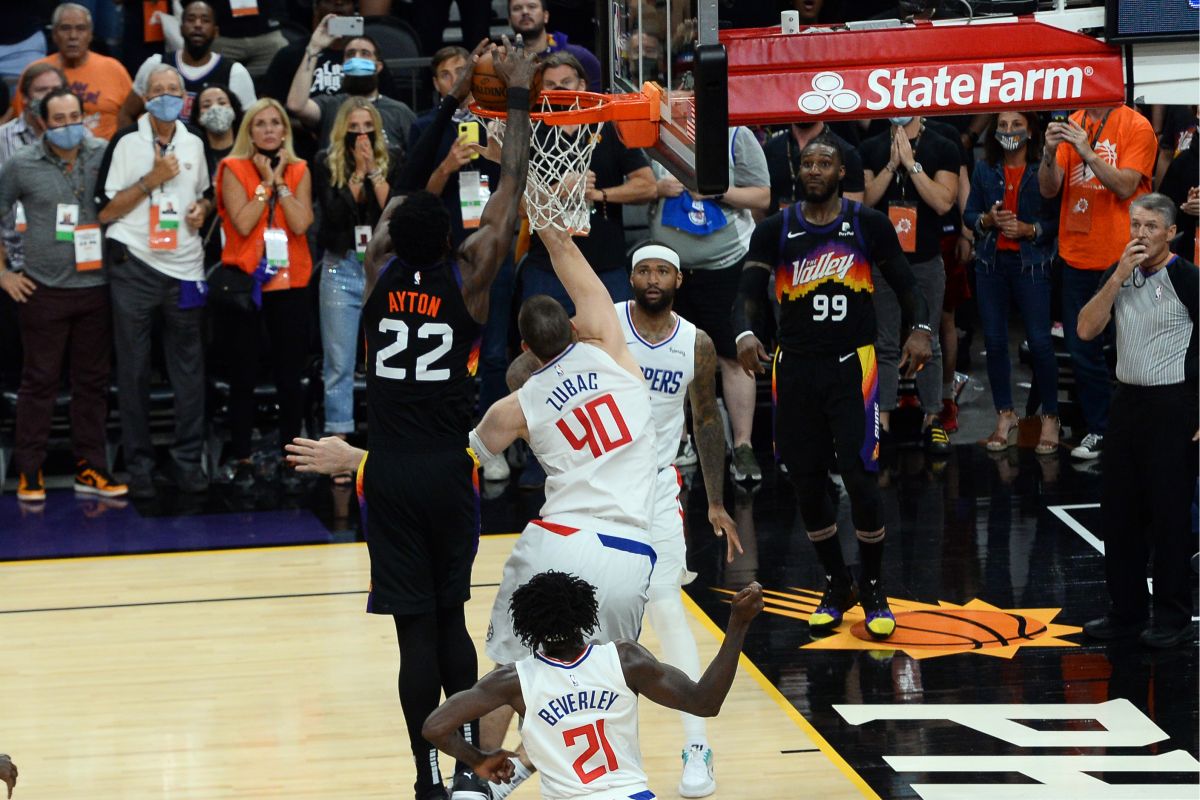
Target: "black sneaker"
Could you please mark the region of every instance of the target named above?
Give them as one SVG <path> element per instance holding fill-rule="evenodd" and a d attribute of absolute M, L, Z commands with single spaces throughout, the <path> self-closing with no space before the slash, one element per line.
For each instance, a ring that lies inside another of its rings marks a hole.
<path fill-rule="evenodd" d="M 239 461 L 236 465 L 233 475 L 230 482 L 231 487 L 237 491 L 247 493 L 251 492 L 254 488 L 256 483 L 256 474 L 253 462 L 247 459 Z"/>
<path fill-rule="evenodd" d="M 481 778 L 469 770 L 465 770 L 455 775 L 450 792 L 450 800 L 491 800 L 492 795 L 489 786 L 489 782 Z"/>
<path fill-rule="evenodd" d="M 1077 459 L 1092 460 L 1100 456 L 1103 446 L 1104 435 L 1092 434 L 1086 435 L 1078 446 L 1071 450 L 1071 455 Z"/>
<path fill-rule="evenodd" d="M 923 432 L 924 447 L 928 455 L 944 457 L 951 453 L 952 448 L 949 436 L 941 422 L 936 419 Z"/>
<path fill-rule="evenodd" d="M 146 500 L 155 498 L 157 494 L 157 489 L 150 473 L 138 472 L 131 472 L 128 484 L 128 496 L 133 499 L 140 500 Z"/>
<path fill-rule="evenodd" d="M 1156 649 L 1165 649 L 1192 642 L 1194 635 L 1194 624 L 1189 621 L 1180 628 L 1176 629 L 1161 627 L 1157 624 L 1144 630 L 1140 633 L 1139 640 L 1144 646 Z"/>
<path fill-rule="evenodd" d="M 827 585 L 819 603 L 809 619 L 810 630 L 818 635 L 830 632 L 841 623 L 845 612 L 852 608 L 857 603 L 854 585 L 848 573 L 836 578 L 826 575 Z"/>
<path fill-rule="evenodd" d="M 1102 641 L 1109 641 L 1136 636 L 1143 632 L 1147 624 L 1147 620 L 1125 621 L 1108 614 L 1102 617 L 1088 621 L 1082 627 L 1085 634 L 1090 638 Z"/>
<path fill-rule="evenodd" d="M 864 586 L 859 587 L 860 599 L 865 616 L 865 626 L 869 634 L 875 639 L 885 639 L 893 635 L 896 625 L 895 620 L 880 582 L 876 580 L 867 582 Z"/>

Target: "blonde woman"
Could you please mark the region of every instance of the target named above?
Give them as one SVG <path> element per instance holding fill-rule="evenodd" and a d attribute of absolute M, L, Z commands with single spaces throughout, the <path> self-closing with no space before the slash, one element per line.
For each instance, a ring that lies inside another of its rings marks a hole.
<path fill-rule="evenodd" d="M 381 117 L 370 100 L 353 96 L 341 104 L 332 127 L 329 148 L 318 153 L 314 167 L 317 199 L 321 209 L 321 222 L 316 242 L 324 249 L 320 286 L 320 326 L 323 349 L 324 425 L 326 433 L 343 437 L 354 430 L 353 401 L 353 378 L 364 283 L 363 259 L 369 239 L 389 196 L 391 181 L 400 166 L 400 151 L 386 147 Z M 350 483 L 350 475 L 335 475 L 335 483 Z"/>
<path fill-rule="evenodd" d="M 225 238 L 222 260 L 226 268 L 236 268 L 254 277 L 255 309 L 225 309 L 222 323 L 238 343 L 230 365 L 231 456 L 237 460 L 233 480 L 235 488 L 245 491 L 253 489 L 256 477 L 250 459 L 255 404 L 253 395 L 259 361 L 260 331 L 264 327 L 270 339 L 271 364 L 278 393 L 280 442 L 290 442 L 300 431 L 304 402 L 300 376 L 308 353 L 310 308 L 306 291 L 313 267 L 305 233 L 313 221 L 311 177 L 306 162 L 294 155 L 291 125 L 283 107 L 273 99 L 263 97 L 246 110 L 230 155 L 220 163 L 215 190 Z M 298 492 L 303 488 L 299 477 L 281 461 L 280 476 L 285 491 Z"/>

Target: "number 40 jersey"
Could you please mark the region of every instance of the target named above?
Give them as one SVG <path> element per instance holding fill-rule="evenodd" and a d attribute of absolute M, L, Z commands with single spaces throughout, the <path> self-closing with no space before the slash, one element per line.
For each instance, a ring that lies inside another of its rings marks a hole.
<path fill-rule="evenodd" d="M 560 514 L 576 514 L 648 530 L 656 468 L 656 442 L 649 391 L 644 380 L 631 374 L 598 346 L 579 341 L 537 370 L 517 393 L 528 426 L 530 446 L 546 473 L 545 498 L 540 514 L 548 519 Z"/>

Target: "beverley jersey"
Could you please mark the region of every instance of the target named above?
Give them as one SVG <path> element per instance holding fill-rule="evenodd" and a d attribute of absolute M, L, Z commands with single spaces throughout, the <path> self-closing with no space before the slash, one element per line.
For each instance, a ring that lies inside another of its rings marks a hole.
<path fill-rule="evenodd" d="M 394 257 L 386 264 L 362 312 L 366 338 L 368 427 L 369 447 L 419 451 L 431 447 L 465 447 L 473 413 L 473 379 L 478 361 L 481 326 L 470 316 L 461 292 L 461 277 L 454 261 L 417 271 Z"/>
<path fill-rule="evenodd" d="M 616 644 L 590 645 L 574 662 L 561 662 L 539 653 L 515 662 L 526 710 L 521 726 L 522 741 L 541 775 L 542 797 L 552 800 L 605 797 L 629 797 L 646 788 L 646 776 L 642 769 L 638 739 L 637 696 L 626 684 Z"/>
<path fill-rule="evenodd" d="M 600 347 L 579 341 L 538 370 L 516 393 L 527 423 L 530 447 L 547 473 L 542 517 L 552 517 L 558 514 L 577 514 L 648 530 L 655 463 L 656 443 L 649 393 L 644 382 L 622 367 Z"/>
<path fill-rule="evenodd" d="M 875 341 L 876 325 L 872 295 L 873 289 L 872 266 L 902 254 L 894 229 L 886 216 L 861 204 L 843 199 L 839 216 L 827 225 L 815 226 L 803 219 L 800 202 L 763 221 L 755 230 L 747 260 L 773 266 L 775 295 L 780 307 L 778 338 L 781 350 L 806 355 L 843 355 Z"/>
<path fill-rule="evenodd" d="M 634 325 L 632 316 L 634 301 L 615 303 L 617 314 L 629 349 L 645 376 L 650 393 L 653 419 L 657 440 L 657 465 L 660 470 L 673 464 L 685 426 L 684 404 L 688 387 L 694 378 L 696 329 L 694 324 L 674 314 L 675 326 L 673 332 L 661 342 L 652 344 L 643 339 Z"/>

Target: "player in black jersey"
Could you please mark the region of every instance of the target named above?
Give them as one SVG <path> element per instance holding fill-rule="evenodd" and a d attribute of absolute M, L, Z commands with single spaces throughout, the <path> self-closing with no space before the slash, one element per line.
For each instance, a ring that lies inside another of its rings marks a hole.
<path fill-rule="evenodd" d="M 483 211 L 479 228 L 455 250 L 451 246 L 449 217 L 439 197 L 423 191 L 389 202 L 373 235 L 365 257 L 366 286 L 363 319 L 366 335 L 369 457 L 363 459 L 359 472 L 371 565 L 371 586 L 367 611 L 394 616 L 401 657 L 399 692 L 417 770 L 417 800 L 446 799 L 435 748 L 421 736 L 422 723 L 441 698 L 471 687 L 477 678 L 477 654 L 465 624 L 464 606 L 470 595 L 470 575 L 479 535 L 476 461 L 467 444 L 473 418 L 473 378 L 477 367 L 482 326 L 487 318 L 491 285 L 512 244 L 517 227 L 519 202 L 526 183 L 530 143 L 529 88 L 538 64 L 519 37 L 494 52 L 495 71 L 508 84 L 508 114 L 499 185 Z M 487 787 L 474 785 L 461 764 L 452 791 L 456 800 L 486 798 Z M 456 107 L 470 90 L 472 70 L 467 70 L 444 105 Z M 476 48 L 472 63 L 485 51 L 486 41 Z M 467 733 L 478 743 L 478 722 Z"/>
<path fill-rule="evenodd" d="M 826 573 L 827 588 L 809 624 L 816 631 L 828 631 L 839 624 L 845 612 L 861 599 L 869 632 L 878 639 L 890 636 L 896 626 L 879 579 L 885 530 L 877 482 L 879 428 L 872 267 L 875 263 L 897 295 L 913 330 L 903 348 L 901 364 L 913 375 L 931 356 L 932 331 L 926 306 L 889 220 L 881 213 L 840 197 L 837 188 L 845 169 L 837 145 L 818 136 L 802 150 L 800 165 L 805 199 L 762 221 L 754 231 L 734 308 L 739 360 L 748 374 L 762 373 L 768 357 L 762 342 L 773 319 L 767 297 L 768 279 L 773 274 L 780 310 L 772 375 L 777 455 L 785 465 L 797 491 L 802 519 Z M 834 456 L 849 498 L 860 550 L 861 582 L 856 586 L 844 562 L 836 534 L 836 508 L 827 490 L 828 470 Z"/>

